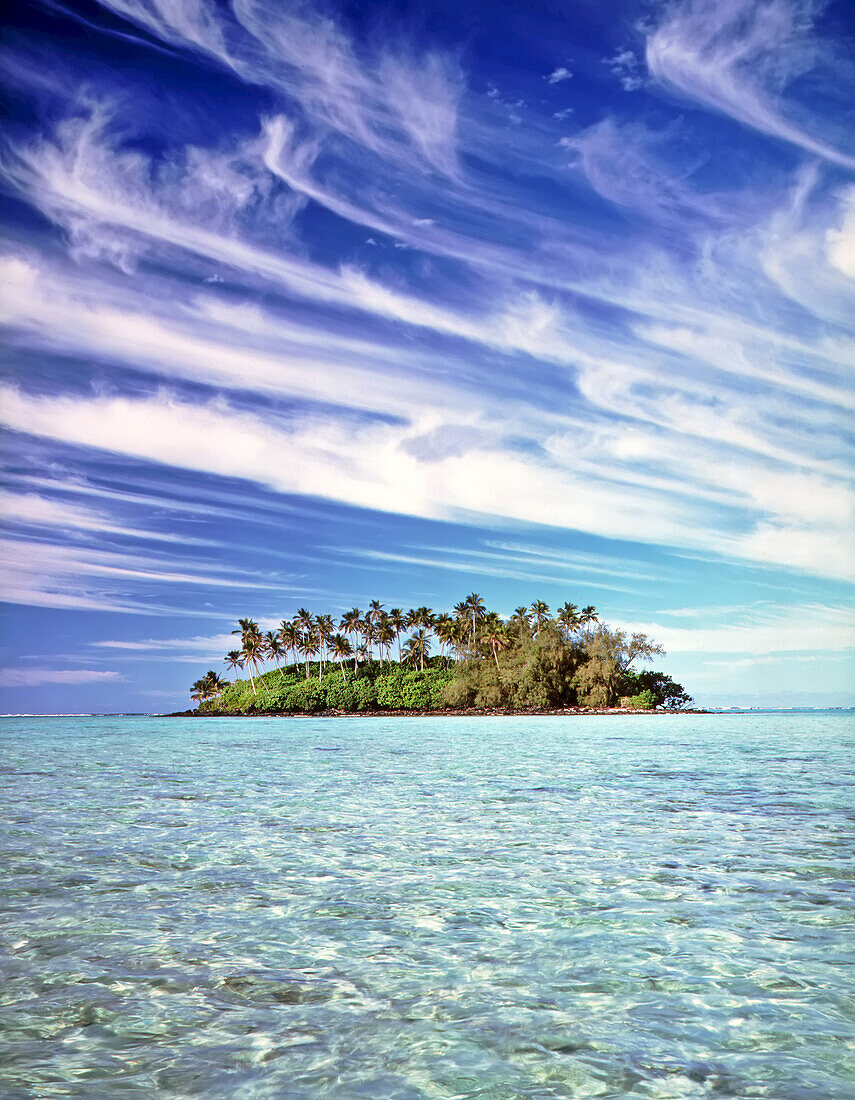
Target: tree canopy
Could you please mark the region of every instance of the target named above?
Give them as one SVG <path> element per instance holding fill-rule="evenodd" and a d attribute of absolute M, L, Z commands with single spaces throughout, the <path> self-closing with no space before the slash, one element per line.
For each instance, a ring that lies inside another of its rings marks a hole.
<path fill-rule="evenodd" d="M 683 688 L 664 673 L 638 667 L 663 654 L 662 647 L 643 634 L 614 630 L 600 621 L 595 607 L 566 603 L 553 613 L 542 599 L 515 609 L 508 617 L 488 609 L 481 595 L 472 592 L 447 613 L 426 607 L 387 610 L 379 600 L 372 600 L 364 613 L 356 607 L 339 617 L 303 608 L 265 632 L 253 618 L 241 618 L 232 633 L 240 636 L 240 648 L 230 650 L 223 661 L 235 675 L 244 669 L 250 679 L 227 683 L 212 670 L 192 685 L 191 696 L 206 714 L 286 711 L 474 708 L 478 709 L 531 710 L 577 707 L 599 709 L 620 705 L 636 709 L 683 708 L 693 701 Z"/>

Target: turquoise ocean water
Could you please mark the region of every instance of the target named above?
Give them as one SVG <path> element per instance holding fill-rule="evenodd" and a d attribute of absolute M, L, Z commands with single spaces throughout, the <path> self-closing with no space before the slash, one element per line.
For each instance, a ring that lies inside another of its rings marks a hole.
<path fill-rule="evenodd" d="M 27 718 L 0 720 L 2 931 L 0 1093 L 5 1099 L 62 1097 L 351 1098 L 761 1097 L 796 1100 L 855 1096 L 853 1009 L 855 1000 L 855 723 L 851 714 L 766 714 L 753 715 L 446 719 L 279 719 Z"/>

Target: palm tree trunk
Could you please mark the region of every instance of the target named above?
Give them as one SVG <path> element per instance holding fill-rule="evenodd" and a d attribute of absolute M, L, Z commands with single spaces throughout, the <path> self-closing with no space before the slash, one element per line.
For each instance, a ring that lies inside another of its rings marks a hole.
<path fill-rule="evenodd" d="M 261 680 L 262 684 L 264 688 L 266 694 L 269 699 L 270 691 L 269 686 L 265 680 Z M 256 666 L 256 673 L 259 674 L 258 669 Z"/>

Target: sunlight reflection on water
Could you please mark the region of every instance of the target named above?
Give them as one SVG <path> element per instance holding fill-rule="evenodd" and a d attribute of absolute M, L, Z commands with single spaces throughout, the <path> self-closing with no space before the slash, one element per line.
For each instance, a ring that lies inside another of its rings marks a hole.
<path fill-rule="evenodd" d="M 855 1067 L 851 1045 L 855 732 L 850 714 L 728 716 L 438 719 L 7 719 L 2 721 L 4 959 L 0 995 L 5 1053 L 0 1075 L 5 1097 L 117 1097 L 127 1095 L 265 1097 L 764 1097 L 781 1100 L 852 1095 Z"/>

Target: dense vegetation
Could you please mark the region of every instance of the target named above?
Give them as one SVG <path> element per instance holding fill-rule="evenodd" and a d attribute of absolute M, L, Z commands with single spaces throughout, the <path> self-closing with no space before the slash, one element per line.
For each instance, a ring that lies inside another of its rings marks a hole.
<path fill-rule="evenodd" d="M 241 645 L 228 653 L 224 663 L 235 673 L 245 669 L 248 678 L 229 683 L 212 670 L 194 684 L 191 697 L 199 702 L 199 713 L 222 714 L 281 712 L 476 709 L 526 710 L 573 707 L 606 708 L 619 705 L 641 709 L 686 707 L 692 699 L 663 672 L 641 671 L 631 666 L 651 660 L 664 651 L 643 634 L 628 635 L 600 624 L 595 608 L 564 604 L 554 616 L 542 600 L 518 609 L 506 620 L 485 608 L 482 598 L 473 592 L 449 614 L 436 614 L 428 608 L 386 610 L 375 600 L 364 615 L 357 607 L 345 614 L 337 626 L 331 616 L 300 609 L 294 619 L 281 621 L 278 629 L 262 633 L 255 620 L 241 619 L 235 633 Z"/>

